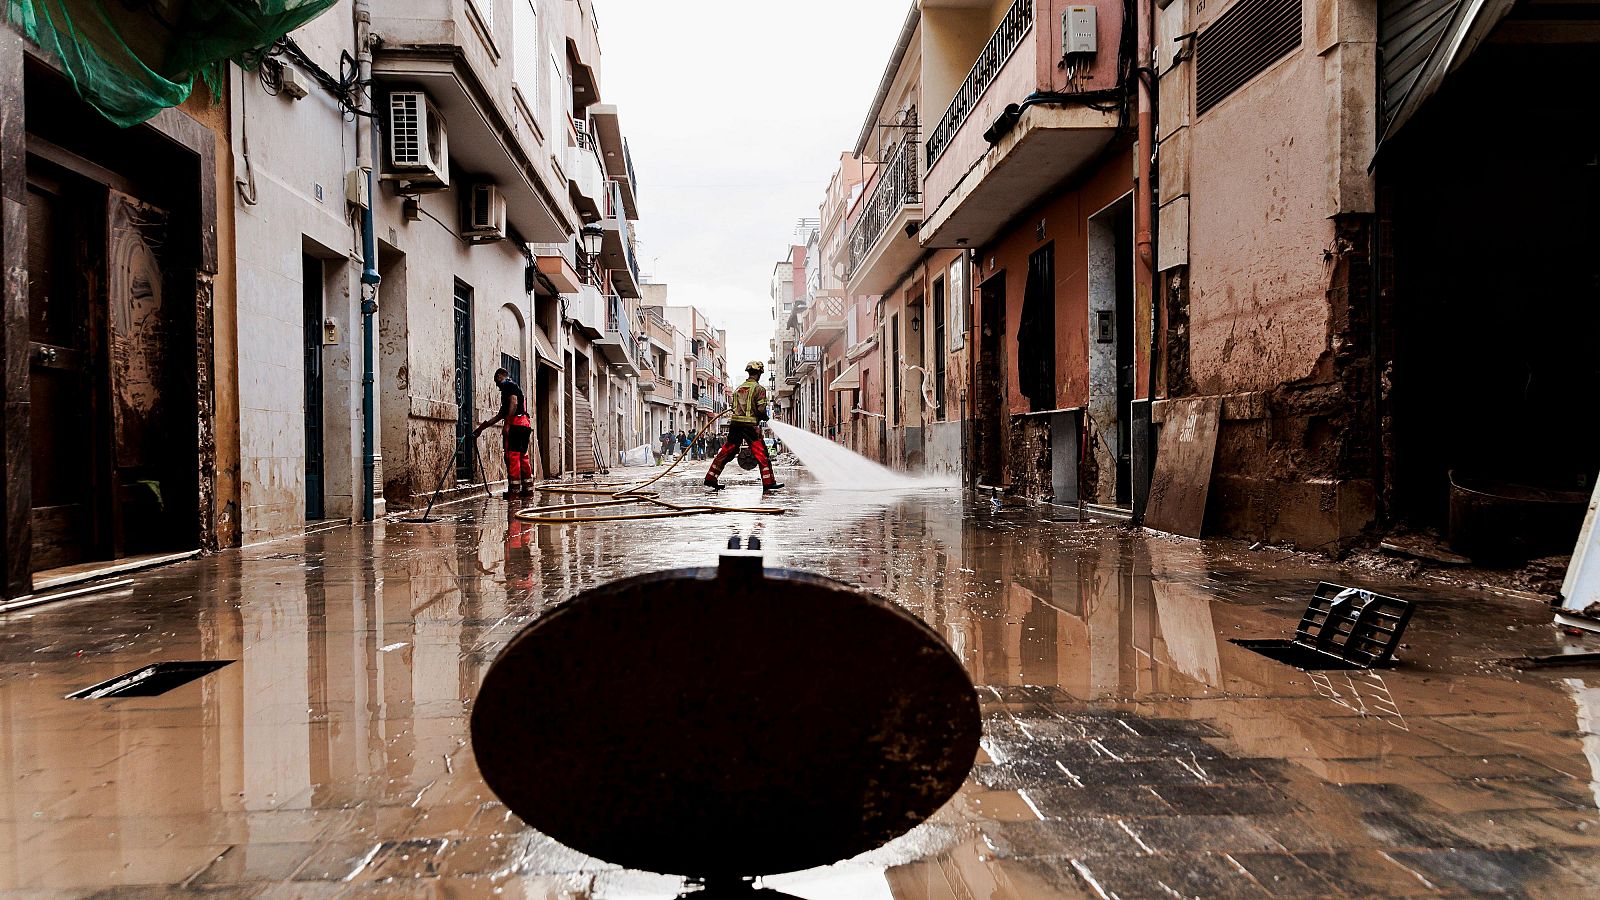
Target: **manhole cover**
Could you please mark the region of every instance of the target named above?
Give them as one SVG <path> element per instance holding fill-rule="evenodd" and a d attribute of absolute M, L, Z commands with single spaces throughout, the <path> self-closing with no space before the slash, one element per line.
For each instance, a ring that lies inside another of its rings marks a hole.
<path fill-rule="evenodd" d="M 632 578 L 585 592 L 528 626 L 508 646 L 486 675 L 472 713 L 472 744 L 482 775 L 497 795 L 528 824 L 576 850 L 625 867 L 694 877 L 762 876 L 832 863 L 880 846 L 929 817 L 957 791 L 974 762 L 981 730 L 976 693 L 960 662 L 929 627 L 900 608 L 829 579 L 783 570 L 762 570 L 759 558 L 727 556 L 721 569 L 684 569 Z"/>

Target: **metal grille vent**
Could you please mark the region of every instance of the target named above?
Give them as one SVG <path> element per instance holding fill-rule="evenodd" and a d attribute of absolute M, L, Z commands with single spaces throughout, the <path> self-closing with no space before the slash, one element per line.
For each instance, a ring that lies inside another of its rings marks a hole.
<path fill-rule="evenodd" d="M 391 137 L 392 159 L 395 166 L 417 166 L 426 163 L 422 156 L 422 127 L 421 122 L 423 101 L 420 94 L 413 92 L 397 92 L 391 95 Z"/>
<path fill-rule="evenodd" d="M 1302 0 L 1240 0 L 1196 36 L 1196 114 L 1202 114 L 1220 102 L 1276 61 L 1301 45 Z"/>

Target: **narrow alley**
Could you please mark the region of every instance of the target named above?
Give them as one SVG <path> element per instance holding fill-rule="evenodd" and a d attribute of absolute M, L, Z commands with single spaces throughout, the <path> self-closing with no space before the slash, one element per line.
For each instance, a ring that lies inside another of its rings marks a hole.
<path fill-rule="evenodd" d="M 550 529 L 509 522 L 505 503 L 480 497 L 440 508 L 438 523 L 342 527 L 135 574 L 122 596 L 74 599 L 0 618 L 0 892 L 22 896 L 498 896 L 536 898 L 673 898 L 679 880 L 617 869 L 551 842 L 509 815 L 479 779 L 465 722 L 481 675 L 507 640 L 538 614 L 590 585 L 659 569 L 713 564 L 732 532 L 761 534 L 770 564 L 830 575 L 892 599 L 933 626 L 963 660 L 981 693 L 985 735 L 978 764 L 956 799 L 926 824 L 879 851 L 824 869 L 768 880 L 768 887 L 805 898 L 1031 898 L 1097 896 L 1435 896 L 1515 891 L 1525 896 L 1579 896 L 1600 874 L 1600 681 L 1591 670 L 1517 671 L 1498 660 L 1557 652 L 1563 641 L 1542 604 L 1335 569 L 1290 552 L 1153 535 L 1106 523 L 1058 521 L 1041 508 L 969 504 L 958 491 L 882 494 L 826 491 L 791 468 L 784 516 L 699 517 Z M 1320 578 L 1391 591 L 1419 603 L 1396 670 L 1304 673 L 1229 642 L 1287 636 Z M 157 660 L 231 660 L 212 674 L 153 698 L 74 701 L 66 694 Z M 757 503 L 757 484 L 744 475 L 724 492 L 732 504 Z M 668 485 L 664 497 L 699 495 L 687 478 Z"/>

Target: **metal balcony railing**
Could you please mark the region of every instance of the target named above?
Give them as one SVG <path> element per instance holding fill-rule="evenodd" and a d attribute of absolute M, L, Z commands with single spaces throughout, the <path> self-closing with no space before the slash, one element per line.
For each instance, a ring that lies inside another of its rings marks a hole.
<path fill-rule="evenodd" d="M 931 169 L 1015 50 L 1019 47 L 1034 22 L 1034 0 L 1016 0 L 1006 14 L 980 54 L 940 120 L 929 133 L 926 139 L 927 166 Z"/>
<path fill-rule="evenodd" d="M 913 127 L 885 160 L 880 171 L 877 183 L 867 200 L 857 221 L 851 231 L 849 242 L 849 274 L 854 274 L 900 209 L 909 204 L 921 202 L 921 181 L 917 154 L 918 133 Z"/>
<path fill-rule="evenodd" d="M 636 352 L 632 327 L 626 312 L 626 308 L 620 296 L 613 294 L 608 296 L 607 331 L 619 335 L 626 352 L 631 360 L 636 357 Z"/>
<path fill-rule="evenodd" d="M 696 399 L 697 405 L 702 409 L 709 411 L 713 409 L 711 397 L 703 395 Z"/>
<path fill-rule="evenodd" d="M 624 138 L 623 145 L 623 152 L 626 171 L 629 183 L 636 198 L 638 194 L 639 185 L 633 161 L 631 155 L 631 150 L 628 141 Z"/>

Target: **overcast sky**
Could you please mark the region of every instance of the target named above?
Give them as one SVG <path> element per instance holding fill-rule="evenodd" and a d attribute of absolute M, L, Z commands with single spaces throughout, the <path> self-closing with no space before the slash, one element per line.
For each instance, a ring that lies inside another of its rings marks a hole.
<path fill-rule="evenodd" d="M 773 329 L 769 292 L 771 270 L 788 247 L 797 218 L 815 218 L 840 152 L 852 148 L 909 6 L 909 0 L 810 0 L 801 4 L 750 0 L 595 0 L 602 48 L 602 102 L 618 104 L 621 125 L 630 142 L 638 177 L 640 265 L 656 281 L 670 284 L 669 303 L 700 306 L 728 335 L 729 367 L 737 374 L 750 359 L 766 360 Z"/>

